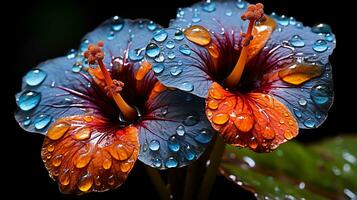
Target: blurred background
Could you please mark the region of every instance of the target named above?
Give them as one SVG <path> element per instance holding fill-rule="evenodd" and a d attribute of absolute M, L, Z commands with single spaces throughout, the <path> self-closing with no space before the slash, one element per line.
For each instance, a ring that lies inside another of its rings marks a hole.
<path fill-rule="evenodd" d="M 22 76 L 30 69 L 39 63 L 51 58 L 65 55 L 69 49 L 78 47 L 81 37 L 112 16 L 118 15 L 124 18 L 149 18 L 166 27 L 170 19 L 175 17 L 177 8 L 188 6 L 197 1 L 185 0 L 151 1 L 124 0 L 108 1 L 72 1 L 68 0 L 52 1 L 43 1 L 10 2 L 10 5 L 2 6 L 3 13 L 1 32 L 6 35 L 3 39 L 7 64 L 3 64 L 1 78 L 5 93 L 3 97 L 6 101 L 4 120 L 1 120 L 2 125 L 6 125 L 2 132 L 5 136 L 2 154 L 5 156 L 2 161 L 6 168 L 1 172 L 7 176 L 5 183 L 7 187 L 3 192 L 10 193 L 13 198 L 26 194 L 26 198 L 41 197 L 52 199 L 75 199 L 79 197 L 60 194 L 57 188 L 57 184 L 49 178 L 41 160 L 40 150 L 44 136 L 25 133 L 16 123 L 13 117 L 16 106 L 14 94 L 20 90 Z M 303 142 L 311 142 L 345 133 L 357 133 L 356 118 L 356 94 L 357 90 L 356 75 L 356 62 L 349 48 L 356 39 L 350 31 L 353 31 L 354 18 L 347 18 L 353 13 L 346 11 L 339 15 L 338 8 L 342 1 L 333 3 L 325 0 L 260 0 L 251 3 L 263 2 L 267 13 L 275 12 L 280 15 L 294 16 L 298 21 L 302 21 L 306 25 L 311 26 L 319 22 L 324 22 L 330 24 L 337 39 L 337 47 L 331 58 L 333 69 L 336 96 L 335 101 L 327 120 L 319 129 L 301 132 L 297 139 Z M 100 194 L 93 194 L 85 195 L 84 199 L 100 199 L 130 197 L 134 199 L 144 197 L 157 198 L 156 192 L 145 173 L 141 165 L 137 165 L 124 185 L 116 190 Z M 223 196 L 240 197 L 244 199 L 254 199 L 254 196 L 219 177 L 212 192 L 211 199 L 218 199 Z"/>

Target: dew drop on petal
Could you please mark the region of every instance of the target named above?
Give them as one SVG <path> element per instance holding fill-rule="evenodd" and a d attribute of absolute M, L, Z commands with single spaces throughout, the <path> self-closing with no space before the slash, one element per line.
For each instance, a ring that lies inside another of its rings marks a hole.
<path fill-rule="evenodd" d="M 43 82 L 45 79 L 47 75 L 47 73 L 40 69 L 32 69 L 34 70 L 30 70 L 25 76 L 24 79 L 27 84 L 27 85 L 32 86 L 36 86 Z"/>
<path fill-rule="evenodd" d="M 320 106 L 323 105 L 324 105 L 329 102 L 331 94 L 331 92 L 328 86 L 326 85 L 314 85 L 316 86 L 312 87 L 310 94 L 310 96 L 314 103 L 315 103 Z"/>
<path fill-rule="evenodd" d="M 171 151 L 176 152 L 178 152 L 180 149 L 180 145 L 176 137 L 175 136 L 171 136 L 168 141 L 168 147 Z"/>
<path fill-rule="evenodd" d="M 187 56 L 189 56 L 191 53 L 191 51 L 189 47 L 187 46 L 189 45 L 183 44 L 185 45 L 181 45 L 179 48 L 179 51 L 183 54 Z"/>
<path fill-rule="evenodd" d="M 170 72 L 171 75 L 173 76 L 177 76 L 182 73 L 183 69 L 182 71 L 182 67 L 173 66 L 175 67 L 171 67 Z"/>
<path fill-rule="evenodd" d="M 153 151 L 156 151 L 160 149 L 160 142 L 157 140 L 152 140 L 149 144 L 149 149 Z"/>
<path fill-rule="evenodd" d="M 165 41 L 168 35 L 166 31 L 163 29 L 159 29 L 161 30 L 156 30 L 153 34 L 153 39 L 158 42 L 162 42 Z"/>
<path fill-rule="evenodd" d="M 214 2 L 208 1 L 206 1 L 202 6 L 202 10 L 208 12 L 212 12 L 216 10 L 216 6 Z"/>
<path fill-rule="evenodd" d="M 195 89 L 194 88 L 193 84 L 188 82 L 185 82 L 181 84 L 178 86 L 178 90 L 179 89 L 186 92 L 191 92 Z"/>
<path fill-rule="evenodd" d="M 79 140 L 84 140 L 90 138 L 91 134 L 91 130 L 89 128 L 85 127 L 80 129 L 73 135 L 73 137 L 74 139 Z"/>
<path fill-rule="evenodd" d="M 114 16 L 112 19 L 111 24 L 111 28 L 112 30 L 117 32 L 121 30 L 122 30 L 123 27 L 125 22 L 124 21 L 123 19 L 118 16 Z"/>
<path fill-rule="evenodd" d="M 32 121 L 30 117 L 26 117 L 24 121 L 21 123 L 25 126 L 26 126 L 30 125 Z"/>
<path fill-rule="evenodd" d="M 74 49 L 71 49 L 67 54 L 67 59 L 72 59 L 76 57 L 77 53 L 78 52 Z"/>
<path fill-rule="evenodd" d="M 226 123 L 229 119 L 230 118 L 228 114 L 224 113 L 219 113 L 221 114 L 217 114 L 212 117 L 212 121 L 216 124 L 221 125 Z"/>
<path fill-rule="evenodd" d="M 151 58 L 153 58 L 159 55 L 160 53 L 160 48 L 158 47 L 159 46 L 153 43 L 151 43 L 147 45 L 146 50 L 146 55 L 150 57 Z"/>
<path fill-rule="evenodd" d="M 150 21 L 147 25 L 148 30 L 153 31 L 157 28 L 157 25 L 152 21 Z"/>
<path fill-rule="evenodd" d="M 18 97 L 17 103 L 20 109 L 24 111 L 28 111 L 34 108 L 40 103 L 41 97 L 41 93 L 39 93 L 35 91 L 29 91 L 22 93 L 19 98 Z"/>
<path fill-rule="evenodd" d="M 238 114 L 234 120 L 234 123 L 237 128 L 241 131 L 243 132 L 247 132 L 251 130 L 252 129 L 254 124 L 254 120 L 251 115 L 246 114 L 244 113 L 240 113 L 242 114 Z"/>
<path fill-rule="evenodd" d="M 211 130 L 205 129 L 200 130 L 199 132 L 194 138 L 196 141 L 202 144 L 206 144 L 210 142 L 211 141 L 213 136 L 212 135 L 210 131 Z"/>
<path fill-rule="evenodd" d="M 210 34 L 207 29 L 203 27 L 198 25 L 194 25 L 186 29 L 184 32 L 185 37 L 190 41 L 201 46 L 203 46 L 207 45 L 211 42 L 211 38 Z"/>
<path fill-rule="evenodd" d="M 61 123 L 57 123 L 53 125 L 52 125 L 48 131 L 47 136 L 52 140 L 57 140 L 61 138 L 67 131 L 70 127 L 70 124 L 69 124 L 65 122 L 59 122 Z"/>
<path fill-rule="evenodd" d="M 62 162 L 62 155 L 60 154 L 61 155 L 57 155 L 53 157 L 51 161 L 53 166 L 56 167 L 60 166 Z"/>
<path fill-rule="evenodd" d="M 79 62 L 77 62 L 73 64 L 72 68 L 72 72 L 73 72 L 77 73 L 81 71 L 82 67 L 81 63 Z"/>
<path fill-rule="evenodd" d="M 165 68 L 164 64 L 160 63 L 155 65 L 154 64 L 153 68 L 152 68 L 155 74 L 160 74 Z"/>
<path fill-rule="evenodd" d="M 320 53 L 326 51 L 328 48 L 327 42 L 324 40 L 320 39 L 316 41 L 312 46 L 313 50 Z"/>
<path fill-rule="evenodd" d="M 307 103 L 306 99 L 302 98 L 301 97 L 298 101 L 299 105 L 304 106 L 307 104 Z"/>
<path fill-rule="evenodd" d="M 175 47 L 175 43 L 171 40 L 169 40 L 166 44 L 165 46 L 169 49 L 173 49 Z"/>
<path fill-rule="evenodd" d="M 300 110 L 296 108 L 293 108 L 293 111 L 296 117 L 301 118 L 302 116 L 302 114 Z"/>
<path fill-rule="evenodd" d="M 299 85 L 308 81 L 314 78 L 318 77 L 322 75 L 324 70 L 323 69 L 320 65 L 315 64 L 303 63 L 296 62 L 291 65 L 290 66 L 283 69 L 278 72 L 279 77 L 285 82 L 295 85 Z"/>
<path fill-rule="evenodd" d="M 304 125 L 309 128 L 315 128 L 316 124 L 314 120 L 311 118 L 308 119 L 304 121 Z"/>
<path fill-rule="evenodd" d="M 174 35 L 174 39 L 178 41 L 180 41 L 184 39 L 184 35 L 183 31 L 179 30 L 176 30 L 175 34 Z"/>
<path fill-rule="evenodd" d="M 262 133 L 262 135 L 264 138 L 269 140 L 274 139 L 276 134 L 275 131 L 268 126 L 266 126 Z"/>
<path fill-rule="evenodd" d="M 48 115 L 42 114 L 38 116 L 34 121 L 34 125 L 37 130 L 40 130 L 44 128 L 49 125 L 52 120 L 52 117 Z"/>
<path fill-rule="evenodd" d="M 185 127 L 183 125 L 179 125 L 176 129 L 176 134 L 180 136 L 184 136 L 186 132 Z"/>
<path fill-rule="evenodd" d="M 278 19 L 278 23 L 283 26 L 285 26 L 289 25 L 289 18 L 288 18 L 284 15 L 281 16 L 276 19 Z"/>
<path fill-rule="evenodd" d="M 116 39 L 115 38 L 116 36 L 114 31 L 110 31 L 107 35 L 107 39 L 110 40 Z"/>
<path fill-rule="evenodd" d="M 311 29 L 312 32 L 317 33 L 331 33 L 331 27 L 327 24 L 322 23 L 314 25 Z"/>
<path fill-rule="evenodd" d="M 152 165 L 157 168 L 160 168 L 162 165 L 162 160 L 158 158 L 154 158 L 156 159 L 153 159 Z"/>
<path fill-rule="evenodd" d="M 199 119 L 197 115 L 189 115 L 183 120 L 183 124 L 187 126 L 192 126 L 196 125 L 199 121 Z"/>
<path fill-rule="evenodd" d="M 188 144 L 184 149 L 185 158 L 190 161 L 194 160 L 196 158 L 196 154 L 191 148 Z"/>
<path fill-rule="evenodd" d="M 334 39 L 332 34 L 330 33 L 326 33 L 325 36 L 325 40 L 329 42 L 333 42 Z"/>
<path fill-rule="evenodd" d="M 144 55 L 142 55 L 143 49 L 132 49 L 130 50 L 129 51 L 128 56 L 131 61 L 139 61 L 143 59 Z"/>
<path fill-rule="evenodd" d="M 165 160 L 165 166 L 168 168 L 173 168 L 178 166 L 178 162 L 175 158 L 171 156 L 170 158 L 169 156 L 169 158 Z"/>
<path fill-rule="evenodd" d="M 89 174 L 87 174 L 82 177 L 81 178 L 78 183 L 78 189 L 83 192 L 86 192 L 92 187 L 93 183 L 93 179 L 91 175 Z"/>
<path fill-rule="evenodd" d="M 299 47 L 297 48 L 301 47 L 304 47 L 305 45 L 305 43 L 303 39 L 298 35 L 294 35 L 289 41 L 290 44 L 294 47 Z"/>
<path fill-rule="evenodd" d="M 246 5 L 246 2 L 243 0 L 238 0 L 236 4 L 236 6 L 240 9 L 244 9 Z"/>
<path fill-rule="evenodd" d="M 177 56 L 175 55 L 174 51 L 170 51 L 167 53 L 167 57 L 172 60 L 173 59 Z"/>

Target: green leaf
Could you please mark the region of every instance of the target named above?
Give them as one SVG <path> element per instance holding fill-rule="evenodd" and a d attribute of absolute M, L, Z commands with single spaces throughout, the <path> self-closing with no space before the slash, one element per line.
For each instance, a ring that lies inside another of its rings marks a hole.
<path fill-rule="evenodd" d="M 258 199 L 357 199 L 357 137 L 353 136 L 343 136 L 308 145 L 292 141 L 282 145 L 275 151 L 271 153 L 260 154 L 246 149 L 242 149 L 227 145 L 220 168 L 220 172 L 226 177 L 240 186 L 254 193 Z"/>

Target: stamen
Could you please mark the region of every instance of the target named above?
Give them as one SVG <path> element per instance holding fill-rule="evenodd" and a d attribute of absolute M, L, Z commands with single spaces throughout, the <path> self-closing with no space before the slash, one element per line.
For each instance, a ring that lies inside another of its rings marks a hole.
<path fill-rule="evenodd" d="M 254 25 L 257 22 L 261 22 L 266 20 L 266 17 L 263 10 L 264 6 L 260 3 L 255 4 L 257 5 L 249 5 L 246 12 L 242 14 L 241 19 L 245 21 L 245 20 L 249 20 L 249 23 L 248 28 L 246 33 L 242 33 L 241 37 L 244 37 L 244 40 L 242 41 L 243 47 L 240 54 L 239 58 L 233 70 L 230 75 L 226 78 L 225 84 L 228 88 L 232 88 L 236 86 L 239 82 L 243 73 L 244 68 L 248 57 L 248 47 L 250 43 L 253 38 L 252 33 Z"/>
<path fill-rule="evenodd" d="M 104 53 L 102 49 L 100 48 L 104 46 L 104 44 L 101 40 L 97 45 L 93 45 L 93 44 L 88 45 L 88 50 L 84 52 L 84 57 L 86 57 L 87 58 L 89 63 L 92 64 L 98 63 L 99 66 L 102 73 L 103 74 L 106 85 L 105 89 L 107 90 L 109 94 L 108 95 L 113 97 L 114 100 L 120 110 L 123 114 L 126 119 L 130 121 L 132 121 L 136 119 L 138 115 L 137 111 L 125 102 L 125 101 L 120 94 L 124 85 L 124 83 L 120 81 L 113 79 L 115 80 L 112 79 L 103 62 L 104 57 Z"/>

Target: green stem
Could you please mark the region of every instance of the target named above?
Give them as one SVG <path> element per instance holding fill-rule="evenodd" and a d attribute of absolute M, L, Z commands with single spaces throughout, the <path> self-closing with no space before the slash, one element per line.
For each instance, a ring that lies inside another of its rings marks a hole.
<path fill-rule="evenodd" d="M 201 187 L 198 194 L 198 198 L 196 199 L 203 200 L 207 200 L 208 198 L 216 178 L 216 177 L 220 164 L 223 154 L 225 145 L 222 137 L 218 136 L 217 135 L 216 140 L 213 149 L 209 158 L 210 163 L 206 170 L 202 183 Z"/>
<path fill-rule="evenodd" d="M 148 166 L 145 166 L 146 171 L 151 180 L 151 181 L 155 187 L 159 195 L 161 200 L 169 200 L 170 198 L 170 193 L 163 180 L 158 170 L 152 168 Z"/>
<path fill-rule="evenodd" d="M 185 182 L 184 190 L 184 194 L 183 199 L 186 200 L 192 200 L 193 198 L 194 191 L 196 190 L 197 182 L 198 178 L 199 166 L 200 163 L 196 161 L 187 167 Z"/>

